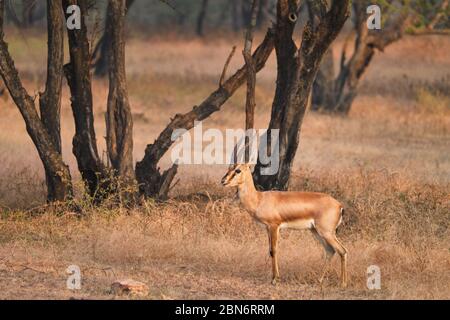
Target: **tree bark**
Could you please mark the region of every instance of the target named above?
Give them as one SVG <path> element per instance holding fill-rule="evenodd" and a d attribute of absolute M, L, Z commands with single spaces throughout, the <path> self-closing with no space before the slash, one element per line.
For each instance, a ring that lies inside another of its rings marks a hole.
<path fill-rule="evenodd" d="M 313 27 L 311 20 L 307 23 L 304 29 L 300 48 L 298 50 L 292 38 L 297 19 L 298 5 L 296 0 L 279 0 L 277 4 L 277 19 L 275 37 L 275 48 L 278 66 L 277 75 L 277 85 L 272 110 L 268 133 L 269 138 L 273 129 L 279 129 L 279 171 L 274 175 L 262 175 L 261 170 L 264 166 L 258 161 L 254 173 L 255 182 L 261 188 L 267 190 L 273 189 L 284 190 L 288 189 L 292 165 L 299 143 L 299 135 L 304 115 L 306 111 L 309 95 L 323 56 L 342 28 L 348 16 L 349 1 L 332 1 L 331 7 L 328 11 L 325 1 L 318 1 L 320 15 L 317 27 Z"/>
<path fill-rule="evenodd" d="M 106 116 L 107 140 L 108 155 L 115 173 L 122 180 L 128 183 L 134 181 L 133 158 L 133 127 L 132 116 L 128 96 L 125 66 L 125 43 L 124 34 L 126 9 L 125 0 L 110 0 L 109 20 L 111 24 L 107 26 L 107 32 L 111 37 L 111 47 L 109 61 L 111 61 L 109 69 L 109 91 Z"/>
<path fill-rule="evenodd" d="M 204 35 L 204 27 L 207 11 L 209 0 L 202 0 L 202 1 L 199 13 L 197 19 L 197 21 L 196 32 L 198 36 L 203 37 Z"/>
<path fill-rule="evenodd" d="M 91 84 L 89 43 L 87 37 L 87 30 L 84 18 L 87 13 L 87 0 L 63 0 L 64 12 L 67 12 L 67 7 L 71 5 L 78 5 L 81 10 L 81 29 L 68 30 L 70 62 L 64 66 L 65 73 L 71 93 L 71 104 L 75 122 L 75 135 L 73 139 L 73 152 L 77 160 L 78 167 L 82 177 L 86 182 L 91 196 L 101 196 L 100 190 L 103 190 L 107 184 L 106 180 L 107 174 L 104 166 L 98 155 L 94 125 L 93 105 Z"/>
<path fill-rule="evenodd" d="M 57 144 L 59 140 L 59 116 L 51 114 L 50 110 L 57 111 L 60 107 L 60 98 L 61 82 L 60 77 L 61 69 L 58 69 L 58 64 L 62 63 L 62 47 L 60 43 L 62 35 L 61 20 L 53 15 L 61 15 L 61 7 L 58 3 L 48 0 L 48 5 L 50 10 L 49 19 L 48 64 L 55 63 L 48 71 L 46 87 L 44 97 L 45 98 L 40 101 L 44 103 L 41 107 L 43 111 L 41 120 L 36 109 L 33 99 L 27 92 L 23 86 L 8 50 L 8 47 L 3 38 L 3 23 L 4 1 L 0 0 L 0 74 L 11 96 L 21 113 L 26 125 L 26 129 L 36 147 L 41 160 L 43 163 L 49 184 L 48 187 L 48 201 L 64 201 L 72 196 L 72 189 L 70 172 L 68 166 L 64 163 L 61 155 L 60 148 Z"/>
<path fill-rule="evenodd" d="M 177 166 L 175 164 L 173 167 L 161 174 L 159 169 L 158 164 L 163 155 L 168 151 L 173 142 L 171 138 L 173 131 L 177 129 L 184 129 L 189 130 L 194 127 L 194 121 L 200 121 L 205 119 L 215 112 L 220 110 L 221 107 L 247 79 L 246 66 L 243 66 L 232 76 L 227 80 L 198 106 L 194 106 L 192 110 L 184 114 L 176 114 L 165 129 L 163 130 L 153 144 L 147 145 L 144 157 L 141 161 L 136 164 L 136 176 L 141 194 L 150 197 L 160 197 L 164 198 L 167 194 L 168 188 L 161 192 L 161 187 L 165 185 L 170 185 L 171 180 L 167 183 L 168 178 L 173 179 Z M 273 32 L 269 29 L 263 41 L 256 50 L 253 55 L 253 59 L 256 71 L 260 71 L 264 66 L 274 47 Z"/>
<path fill-rule="evenodd" d="M 111 18 L 110 9 L 111 11 L 110 4 L 108 4 L 106 15 L 105 28 L 101 38 L 99 40 L 93 52 L 93 59 L 94 75 L 100 78 L 108 76 L 108 68 L 110 64 L 109 60 L 108 60 L 110 56 L 109 52 L 111 47 L 112 37 L 111 33 L 108 30 L 108 25 L 111 25 L 110 16 Z M 125 14 L 127 13 L 135 1 L 136 0 L 126 0 L 126 9 Z"/>
<path fill-rule="evenodd" d="M 41 118 L 44 125 L 51 138 L 56 151 L 61 155 L 62 149 L 61 144 L 60 123 L 61 97 L 63 76 L 64 52 L 64 22 L 62 12 L 62 4 L 58 1 L 47 0 L 48 47 L 47 72 L 47 80 L 45 90 L 40 96 L 39 101 Z M 64 185 L 60 185 L 61 183 L 60 179 L 56 178 L 53 172 L 46 170 L 46 178 L 48 190 L 48 200 L 57 200 L 60 189 L 64 189 Z"/>

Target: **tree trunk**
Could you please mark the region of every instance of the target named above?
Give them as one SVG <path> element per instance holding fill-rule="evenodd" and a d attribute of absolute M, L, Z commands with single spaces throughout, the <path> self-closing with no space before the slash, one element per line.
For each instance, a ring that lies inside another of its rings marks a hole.
<path fill-rule="evenodd" d="M 62 149 L 61 145 L 60 122 L 61 96 L 63 76 L 64 50 L 64 22 L 62 12 L 62 4 L 58 1 L 47 0 L 48 47 L 47 72 L 48 73 L 45 91 L 41 93 L 39 98 L 41 119 L 48 133 L 57 152 L 61 155 Z M 64 190 L 65 186 L 51 171 L 46 170 L 46 178 L 48 190 L 48 200 L 57 200 L 60 190 Z"/>
<path fill-rule="evenodd" d="M 110 20 L 111 16 L 110 11 L 110 4 L 108 4 L 106 15 L 105 28 L 102 36 L 98 42 L 93 52 L 93 57 L 94 75 L 100 78 L 105 77 L 108 73 L 108 68 L 110 64 L 109 60 L 108 60 L 110 56 L 109 52 L 111 47 L 112 37 L 111 33 L 108 30 L 108 25 L 112 25 Z M 126 9 L 125 14 L 127 13 L 135 1 L 136 0 L 126 0 Z"/>
<path fill-rule="evenodd" d="M 184 129 L 189 130 L 194 127 L 194 121 L 201 121 L 205 119 L 215 112 L 220 110 L 221 106 L 231 97 L 240 86 L 244 84 L 247 78 L 246 66 L 243 66 L 232 76 L 227 80 L 205 100 L 199 106 L 195 106 L 191 111 L 185 114 L 176 114 L 169 124 L 160 134 L 153 144 L 149 144 L 146 148 L 144 158 L 136 164 L 136 176 L 141 194 L 150 197 L 163 198 L 167 196 L 171 182 L 175 175 L 177 167 L 176 164 L 168 170 L 161 174 L 159 170 L 158 164 L 163 155 L 168 151 L 173 142 L 171 138 L 173 131 L 177 129 Z M 273 49 L 274 44 L 273 39 L 273 32 L 269 29 L 263 41 L 256 50 L 253 55 L 253 60 L 256 71 L 261 70 L 264 66 Z"/>
<path fill-rule="evenodd" d="M 68 166 L 62 161 L 59 133 L 59 118 L 61 83 L 61 69 L 63 54 L 61 42 L 62 38 L 62 30 L 61 7 L 59 3 L 48 0 L 49 16 L 48 26 L 49 30 L 48 52 L 49 50 L 48 63 L 49 67 L 45 92 L 41 97 L 42 120 L 40 119 L 32 97 L 27 92 L 23 86 L 8 50 L 8 47 L 3 38 L 3 23 L 4 1 L 0 0 L 0 74 L 10 94 L 22 115 L 25 122 L 27 131 L 36 147 L 45 169 L 48 185 L 48 201 L 63 201 L 72 196 L 72 189 L 70 172 Z"/>
<path fill-rule="evenodd" d="M 207 8 L 208 6 L 209 0 L 202 0 L 202 1 L 198 17 L 197 16 L 197 21 L 196 32 L 198 36 L 203 37 L 204 35 L 204 28 L 205 20 L 207 12 Z"/>
<path fill-rule="evenodd" d="M 408 15 L 406 12 L 402 12 L 388 21 L 389 25 L 385 26 L 381 32 L 376 30 L 368 30 L 366 23 L 366 9 L 369 3 L 368 1 L 354 1 L 353 6 L 355 17 L 355 29 L 356 35 L 354 43 L 354 50 L 352 55 L 347 62 L 346 55 L 346 43 L 342 52 L 339 72 L 336 78 L 332 80 L 331 78 L 334 74 L 326 76 L 324 82 L 322 77 L 318 77 L 316 81 L 315 92 L 313 92 L 314 100 L 314 109 L 320 109 L 329 112 L 344 114 L 348 114 L 357 95 L 360 81 L 362 77 L 372 60 L 377 49 L 383 51 L 385 47 L 401 38 L 406 27 Z M 324 71 L 328 68 L 324 65 Z"/>
<path fill-rule="evenodd" d="M 78 167 L 83 179 L 86 181 L 91 196 L 95 195 L 101 197 L 101 195 L 98 191 L 103 190 L 106 185 L 106 170 L 98 155 L 94 125 L 93 105 L 91 84 L 89 43 L 87 37 L 87 30 L 84 18 L 87 13 L 87 0 L 63 0 L 64 12 L 67 12 L 67 7 L 71 5 L 78 5 L 81 10 L 81 29 L 68 30 L 70 62 L 64 66 L 65 73 L 71 93 L 71 104 L 75 122 L 75 135 L 73 139 L 73 152 L 77 160 Z"/>
<path fill-rule="evenodd" d="M 124 0 L 110 0 L 110 9 L 108 12 L 111 16 L 107 19 L 112 23 L 105 28 L 112 38 L 109 62 L 111 61 L 109 69 L 109 91 L 106 116 L 108 155 L 115 173 L 122 180 L 129 183 L 134 180 L 133 159 L 133 125 L 131 112 L 128 97 L 125 67 L 125 42 L 124 35 L 126 6 Z"/>
<path fill-rule="evenodd" d="M 331 8 L 327 11 L 325 2 L 317 2 L 321 9 L 318 26 L 314 28 L 310 20 L 304 29 L 300 48 L 298 50 L 292 38 L 297 18 L 298 7 L 296 0 L 279 0 L 277 6 L 277 18 L 275 38 L 275 47 L 278 65 L 277 76 L 277 83 L 268 133 L 269 138 L 273 129 L 279 129 L 279 171 L 273 175 L 262 175 L 261 170 L 264 166 L 258 161 L 254 173 L 255 182 L 261 188 L 267 190 L 273 189 L 284 190 L 288 188 L 292 165 L 298 147 L 300 129 L 307 106 L 309 95 L 323 56 L 342 28 L 348 16 L 348 0 L 342 1 L 332 1 Z M 269 147 L 273 141 L 269 141 Z"/>

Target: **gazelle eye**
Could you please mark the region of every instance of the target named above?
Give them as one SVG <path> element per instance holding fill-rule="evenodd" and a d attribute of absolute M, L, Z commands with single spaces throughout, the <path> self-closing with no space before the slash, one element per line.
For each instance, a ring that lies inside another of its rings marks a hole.
<path fill-rule="evenodd" d="M 241 170 L 240 169 L 236 169 L 235 172 L 235 173 L 240 174 L 241 172 Z"/>

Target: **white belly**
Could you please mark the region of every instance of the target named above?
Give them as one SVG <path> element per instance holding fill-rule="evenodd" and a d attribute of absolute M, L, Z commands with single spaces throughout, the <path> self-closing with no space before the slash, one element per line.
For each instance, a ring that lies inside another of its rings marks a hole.
<path fill-rule="evenodd" d="M 280 226 L 282 228 L 297 229 L 301 230 L 306 229 L 310 229 L 314 227 L 314 220 L 312 219 L 298 219 L 300 220 L 295 220 L 287 222 L 282 223 Z"/>

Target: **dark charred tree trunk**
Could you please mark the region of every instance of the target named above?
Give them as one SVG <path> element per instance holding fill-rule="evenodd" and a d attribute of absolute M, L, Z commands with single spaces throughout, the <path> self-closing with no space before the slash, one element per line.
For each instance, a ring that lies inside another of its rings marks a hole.
<path fill-rule="evenodd" d="M 67 12 L 67 7 L 71 5 L 78 5 L 81 10 L 81 29 L 68 30 L 70 62 L 64 66 L 65 73 L 71 93 L 71 104 L 75 122 L 75 135 L 73 139 L 73 152 L 77 160 L 78 167 L 82 177 L 86 182 L 91 195 L 101 197 L 101 191 L 106 188 L 106 180 L 107 174 L 104 166 L 98 155 L 94 124 L 93 106 L 90 67 L 90 58 L 89 43 L 87 37 L 87 30 L 84 18 L 87 13 L 87 0 L 63 0 L 64 12 Z"/>
<path fill-rule="evenodd" d="M 111 47 L 109 61 L 111 61 L 109 69 L 109 91 L 106 116 L 107 140 L 108 155 L 115 174 L 122 180 L 129 183 L 134 180 L 133 157 L 133 125 L 131 112 L 128 97 L 125 67 L 125 43 L 124 34 L 126 9 L 125 0 L 110 0 L 110 9 L 108 12 L 111 16 L 107 19 L 112 23 L 106 26 L 107 30 L 111 37 Z"/>
<path fill-rule="evenodd" d="M 304 29 L 301 44 L 299 50 L 293 40 L 293 34 L 297 18 L 298 6 L 296 0 L 279 0 L 277 6 L 277 19 L 275 37 L 275 47 L 278 65 L 277 76 L 277 85 L 273 104 L 268 136 L 270 137 L 271 130 L 279 129 L 279 171 L 273 175 L 262 175 L 260 170 L 264 167 L 259 161 L 255 169 L 254 176 L 256 184 L 261 188 L 267 190 L 273 189 L 284 190 L 288 188 L 293 162 L 299 143 L 299 135 L 304 115 L 306 111 L 309 95 L 323 56 L 342 28 L 349 14 L 349 1 L 332 1 L 330 9 L 327 9 L 326 2 L 318 1 L 319 9 L 319 20 L 315 28 L 309 20 Z M 269 145 L 273 142 L 269 140 Z"/>
<path fill-rule="evenodd" d="M 108 31 L 108 25 L 111 25 L 110 16 L 111 18 L 111 6 L 109 2 L 107 9 L 105 24 L 105 28 L 102 36 L 99 40 L 93 52 L 93 59 L 94 75 L 97 77 L 106 77 L 108 74 L 108 68 L 110 64 L 109 59 L 110 55 L 109 53 L 111 46 L 112 39 L 112 35 Z M 126 0 L 126 9 L 125 14 L 126 14 L 136 0 Z"/>
<path fill-rule="evenodd" d="M 24 119 L 28 133 L 36 147 L 45 169 L 48 186 L 48 201 L 64 201 L 72 196 L 72 189 L 70 172 L 68 167 L 62 160 L 59 127 L 59 116 L 62 80 L 63 46 L 62 47 L 63 31 L 62 11 L 60 2 L 48 0 L 49 15 L 48 20 L 48 71 L 45 91 L 40 97 L 41 109 L 41 119 L 36 109 L 33 98 L 29 95 L 22 84 L 3 37 L 3 23 L 4 1 L 0 0 L 0 74 L 13 99 Z"/>
<path fill-rule="evenodd" d="M 203 37 L 204 35 L 204 30 L 205 22 L 209 0 L 202 0 L 202 1 L 199 13 L 197 19 L 196 32 L 198 36 Z"/>
<path fill-rule="evenodd" d="M 149 197 L 162 198 L 166 198 L 172 181 L 176 173 L 177 168 L 176 164 L 161 174 L 158 164 L 163 155 L 167 152 L 173 143 L 171 137 L 174 130 L 179 129 L 191 130 L 194 126 L 194 121 L 201 121 L 205 119 L 215 112 L 219 111 L 221 107 L 235 92 L 238 88 L 244 84 L 247 78 L 246 66 L 243 66 L 232 76 L 225 81 L 220 81 L 220 87 L 215 91 L 200 104 L 187 113 L 183 114 L 176 114 L 169 124 L 160 134 L 153 144 L 147 145 L 144 157 L 141 161 L 136 164 L 136 176 L 141 194 Z M 253 55 L 253 60 L 256 72 L 263 68 L 274 47 L 273 36 L 273 31 L 269 29 L 263 41 L 256 50 Z"/>

